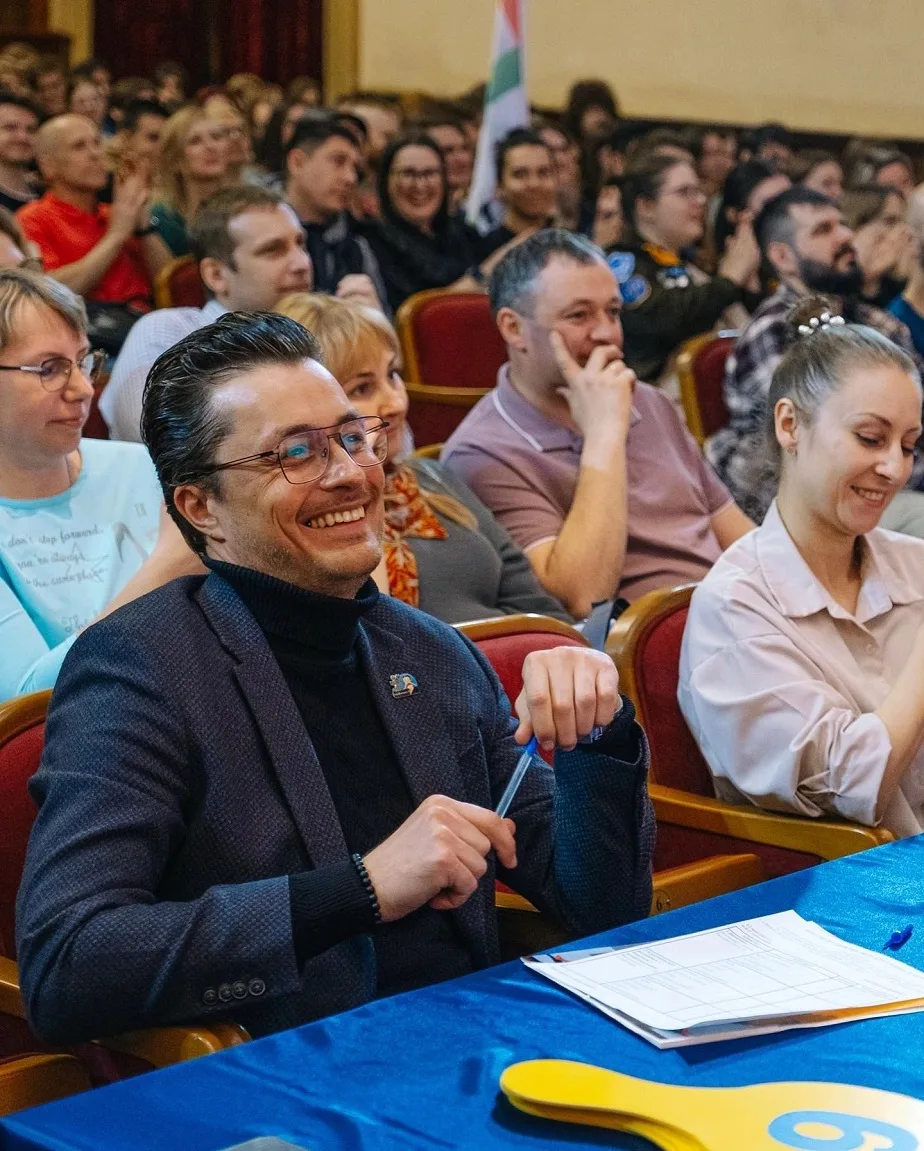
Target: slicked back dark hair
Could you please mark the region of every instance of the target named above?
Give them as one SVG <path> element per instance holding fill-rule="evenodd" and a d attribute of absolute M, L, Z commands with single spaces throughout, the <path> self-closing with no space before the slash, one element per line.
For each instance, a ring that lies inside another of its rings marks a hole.
<path fill-rule="evenodd" d="M 495 317 L 501 308 L 508 307 L 522 315 L 531 317 L 534 313 L 536 298 L 536 282 L 541 273 L 553 258 L 558 256 L 585 266 L 606 262 L 601 249 L 584 236 L 562 229 L 549 228 L 539 231 L 509 251 L 496 266 L 489 280 L 488 293 L 491 310 Z"/>
<path fill-rule="evenodd" d="M 762 208 L 756 219 L 754 226 L 755 234 L 762 252 L 765 256 L 769 243 L 779 241 L 792 244 L 795 234 L 796 226 L 789 209 L 796 206 L 837 207 L 832 200 L 818 191 L 797 184 L 772 199 Z"/>
<path fill-rule="evenodd" d="M 143 395 L 141 433 L 157 472 L 168 511 L 192 549 L 201 555 L 205 553 L 206 538 L 179 513 L 174 504 L 174 491 L 182 484 L 196 481 L 207 491 L 218 493 L 221 473 L 202 475 L 216 463 L 218 448 L 231 431 L 227 418 L 214 412 L 212 397 L 216 387 L 243 373 L 268 365 L 296 365 L 308 359 L 322 362 L 321 348 L 315 336 L 294 320 L 272 312 L 230 312 L 212 324 L 191 333 L 157 358 L 148 374 Z"/>

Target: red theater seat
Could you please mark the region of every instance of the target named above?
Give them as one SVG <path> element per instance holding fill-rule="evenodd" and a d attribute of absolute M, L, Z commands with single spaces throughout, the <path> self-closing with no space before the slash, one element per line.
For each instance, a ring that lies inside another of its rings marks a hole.
<path fill-rule="evenodd" d="M 28 782 L 38 768 L 43 749 L 45 717 L 52 692 L 42 691 L 0 704 L 0 1058 L 49 1050 L 48 1045 L 33 1034 L 25 1019 L 15 960 L 14 918 L 16 897 L 25 861 L 27 842 L 37 812 L 27 790 Z M 145 1030 L 77 1046 L 73 1050 L 95 1083 L 108 1082 L 236 1045 L 249 1039 L 248 1033 L 236 1024 L 217 1022 L 202 1026 L 175 1026 Z"/>
<path fill-rule="evenodd" d="M 726 852 L 752 852 L 760 858 L 769 876 L 781 875 L 893 840 L 885 830 L 834 820 L 816 820 L 768 812 L 749 805 L 731 805 L 715 799 L 710 771 L 683 717 L 677 699 L 681 644 L 693 586 L 652 591 L 631 605 L 618 620 L 607 648 L 617 661 L 622 691 L 632 699 L 648 738 L 651 752 L 651 791 L 658 817 L 659 832 L 655 868 L 673 867 Z"/>
<path fill-rule="evenodd" d="M 206 292 L 199 274 L 198 264 L 192 256 L 186 255 L 173 260 L 162 269 L 156 277 L 154 290 L 155 308 L 173 307 L 203 307 L 206 302 Z"/>
<path fill-rule="evenodd" d="M 497 371 L 507 360 L 506 349 L 490 313 L 486 294 L 433 290 L 414 294 L 397 311 L 396 324 L 402 350 L 406 380 L 436 388 L 491 390 L 496 384 Z"/>
<path fill-rule="evenodd" d="M 726 362 L 735 344 L 737 332 L 718 335 L 710 333 L 693 338 L 685 343 L 678 354 L 676 367 L 686 422 L 689 430 L 700 446 L 717 431 L 728 423 L 728 413 L 724 398 L 724 383 Z"/>

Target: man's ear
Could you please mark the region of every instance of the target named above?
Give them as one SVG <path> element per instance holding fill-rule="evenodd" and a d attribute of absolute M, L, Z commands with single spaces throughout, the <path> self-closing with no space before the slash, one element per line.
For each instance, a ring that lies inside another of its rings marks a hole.
<path fill-rule="evenodd" d="M 293 177 L 297 176 L 307 158 L 306 154 L 301 148 L 292 148 L 288 153 L 285 159 L 286 172 L 288 176 Z"/>
<path fill-rule="evenodd" d="M 42 180 L 46 184 L 53 184 L 57 171 L 53 156 L 50 152 L 48 154 L 36 155 L 35 162 Z"/>
<path fill-rule="evenodd" d="M 498 312 L 496 319 L 497 328 L 505 344 L 522 352 L 526 351 L 526 343 L 524 337 L 524 326 L 522 317 L 510 307 L 503 307 Z"/>
<path fill-rule="evenodd" d="M 214 495 L 198 485 L 190 483 L 178 486 L 173 493 L 173 502 L 179 514 L 210 541 L 223 542 L 225 538 L 213 508 Z"/>
<path fill-rule="evenodd" d="M 783 276 L 793 277 L 799 274 L 799 263 L 797 255 L 791 245 L 784 241 L 772 241 L 767 245 L 766 256 L 775 269 Z"/>
<path fill-rule="evenodd" d="M 203 282 L 213 295 L 219 296 L 228 290 L 228 267 L 215 257 L 205 257 L 200 262 L 199 266 L 200 276 Z"/>

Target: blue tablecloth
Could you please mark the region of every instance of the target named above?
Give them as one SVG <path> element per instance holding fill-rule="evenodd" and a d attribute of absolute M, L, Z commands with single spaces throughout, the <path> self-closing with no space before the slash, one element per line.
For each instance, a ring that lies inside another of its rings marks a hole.
<path fill-rule="evenodd" d="M 276 1135 L 313 1151 L 471 1148 L 479 1151 L 607 1147 L 640 1149 L 649 1145 L 631 1137 L 541 1121 L 518 1113 L 498 1094 L 498 1075 L 511 1063 L 541 1056 L 590 1061 L 637 1076 L 678 1084 L 730 1086 L 777 1080 L 820 1080 L 848 1082 L 924 1097 L 924 1015 L 919 1014 L 662 1053 L 515 962 L 435 987 L 367 1005 L 352 1012 L 229 1051 L 0 1120 L 2 1151 L 42 1148 L 60 1151 L 213 1151 L 262 1135 Z M 895 930 L 913 922 L 917 931 L 897 957 L 924 969 L 924 839 L 922 835 L 602 935 L 598 939 L 621 944 L 662 938 L 792 908 L 847 940 L 878 950 Z"/>

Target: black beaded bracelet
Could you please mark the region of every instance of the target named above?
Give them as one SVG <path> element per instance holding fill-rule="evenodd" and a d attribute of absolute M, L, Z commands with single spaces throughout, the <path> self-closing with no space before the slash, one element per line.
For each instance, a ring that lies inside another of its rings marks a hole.
<path fill-rule="evenodd" d="M 382 916 L 377 894 L 368 873 L 362 856 L 357 853 L 352 853 L 351 858 L 357 871 L 371 903 L 374 915 L 374 919 L 377 924 L 382 923 Z"/>

